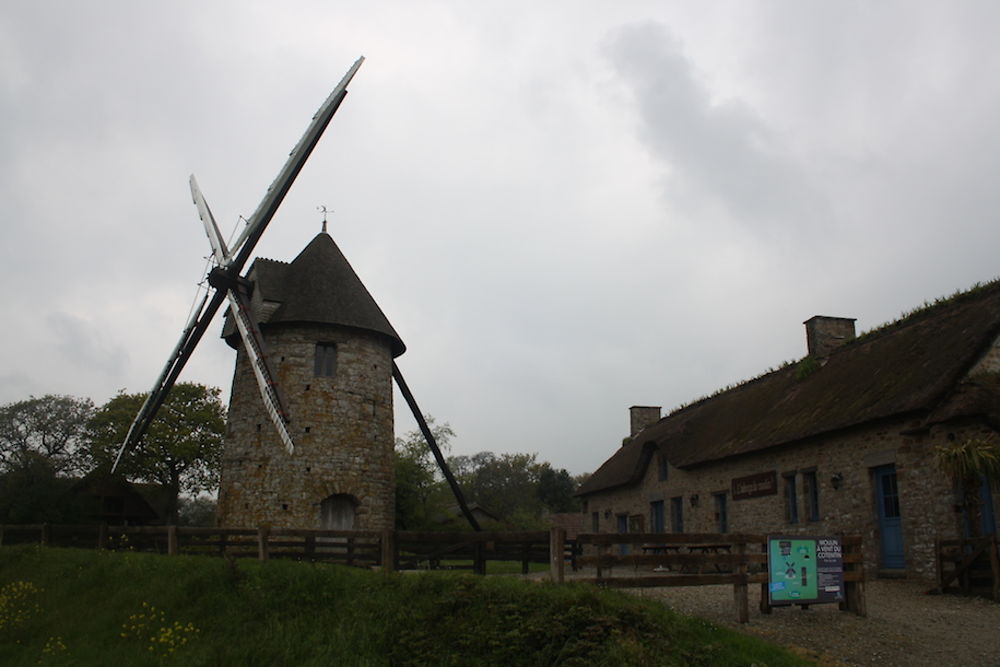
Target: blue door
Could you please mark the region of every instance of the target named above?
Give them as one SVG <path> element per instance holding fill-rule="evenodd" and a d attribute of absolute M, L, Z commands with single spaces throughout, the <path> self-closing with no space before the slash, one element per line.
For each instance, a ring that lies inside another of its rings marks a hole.
<path fill-rule="evenodd" d="M 617 517 L 617 532 L 620 534 L 628 534 L 628 514 L 619 514 Z M 629 555 L 629 544 L 620 544 L 620 555 Z"/>
<path fill-rule="evenodd" d="M 663 533 L 665 530 L 665 525 L 664 502 L 661 500 L 650 502 L 650 517 L 651 531 L 655 533 Z"/>
<path fill-rule="evenodd" d="M 880 563 L 883 568 L 900 569 L 905 568 L 903 538 L 899 498 L 895 466 L 891 464 L 873 469 L 880 537 Z"/>
<path fill-rule="evenodd" d="M 996 525 L 990 480 L 983 476 L 981 484 L 980 497 L 983 504 L 981 514 L 982 524 L 981 528 L 983 536 L 992 535 L 996 533 Z"/>
<path fill-rule="evenodd" d="M 981 503 L 980 508 L 980 535 L 985 537 L 996 533 L 996 527 L 991 486 L 989 479 L 984 476 L 981 478 L 978 501 Z M 965 537 L 971 537 L 972 533 L 970 524 L 971 518 L 967 510 L 963 508 L 963 533 Z"/>

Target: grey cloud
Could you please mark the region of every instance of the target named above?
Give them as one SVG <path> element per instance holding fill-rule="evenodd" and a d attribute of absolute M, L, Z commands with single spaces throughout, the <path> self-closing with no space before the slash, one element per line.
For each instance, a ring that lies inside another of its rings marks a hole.
<path fill-rule="evenodd" d="M 116 377 L 122 375 L 128 368 L 128 354 L 122 347 L 109 340 L 108 332 L 76 316 L 60 312 L 52 312 L 46 318 L 49 330 L 55 338 L 55 348 L 65 365 L 72 367 L 98 371 L 107 376 Z"/>
<path fill-rule="evenodd" d="M 817 216 L 815 192 L 801 175 L 801 167 L 782 154 L 781 147 L 766 124 L 740 101 L 713 102 L 707 86 L 697 75 L 694 65 L 683 53 L 682 45 L 663 24 L 645 22 L 621 27 L 611 34 L 606 49 L 608 57 L 635 97 L 640 119 L 639 135 L 648 150 L 670 167 L 670 196 L 681 196 L 676 186 L 678 181 L 695 190 L 694 199 L 707 195 L 725 206 L 731 214 L 745 222 L 768 226 L 792 223 L 806 223 Z"/>

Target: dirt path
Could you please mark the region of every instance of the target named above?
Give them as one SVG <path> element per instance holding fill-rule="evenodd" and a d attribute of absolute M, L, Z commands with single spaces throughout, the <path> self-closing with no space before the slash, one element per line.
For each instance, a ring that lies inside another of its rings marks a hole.
<path fill-rule="evenodd" d="M 816 605 L 807 610 L 787 607 L 775 609 L 771 615 L 759 614 L 759 586 L 751 589 L 751 620 L 745 625 L 736 624 L 732 586 L 715 586 L 632 590 L 633 594 L 658 600 L 677 610 L 791 647 L 824 665 L 857 665 L 995 667 L 1000 665 L 1000 605 L 988 600 L 947 595 L 926 595 L 927 586 L 903 581 L 875 580 L 867 584 L 868 618 L 838 611 L 837 605 Z"/>

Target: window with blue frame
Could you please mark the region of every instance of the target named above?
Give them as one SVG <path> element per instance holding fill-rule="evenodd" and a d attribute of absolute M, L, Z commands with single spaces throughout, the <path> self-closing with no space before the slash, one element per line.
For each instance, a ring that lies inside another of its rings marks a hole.
<path fill-rule="evenodd" d="M 806 517 L 808 521 L 820 521 L 819 492 L 817 474 L 816 470 L 811 470 L 802 472 L 802 482 L 804 498 L 806 506 Z"/>
<path fill-rule="evenodd" d="M 660 451 L 657 455 L 658 469 L 658 481 L 667 481 L 669 474 L 669 465 L 665 456 Z"/>
<path fill-rule="evenodd" d="M 664 504 L 663 500 L 658 500 L 650 502 L 650 523 L 651 531 L 655 533 L 661 533 L 665 532 L 665 521 Z"/>
<path fill-rule="evenodd" d="M 727 496 L 726 492 L 713 494 L 715 509 L 715 515 L 717 527 L 719 533 L 727 533 L 729 529 L 728 526 L 728 519 Z"/>
<path fill-rule="evenodd" d="M 673 497 L 670 504 L 671 522 L 671 526 L 672 532 L 677 533 L 683 532 L 683 497 Z"/>
<path fill-rule="evenodd" d="M 798 506 L 798 502 L 796 490 L 796 473 L 795 472 L 782 474 L 784 490 L 785 510 L 785 517 L 786 523 L 795 524 L 799 522 Z"/>

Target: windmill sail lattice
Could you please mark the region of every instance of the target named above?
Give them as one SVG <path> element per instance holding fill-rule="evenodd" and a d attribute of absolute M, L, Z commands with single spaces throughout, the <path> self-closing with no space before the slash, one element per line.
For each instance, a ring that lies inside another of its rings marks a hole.
<path fill-rule="evenodd" d="M 213 251 L 213 257 L 217 265 L 209 274 L 209 283 L 217 289 L 225 291 L 230 309 L 251 364 L 265 408 L 286 449 L 290 454 L 294 452 L 294 444 L 286 426 L 290 419 L 281 397 L 269 363 L 262 336 L 256 321 L 251 312 L 248 286 L 242 278 L 230 284 L 223 268 L 232 259 L 209 207 L 197 184 L 193 174 L 190 179 L 190 188 Z"/>
<path fill-rule="evenodd" d="M 233 250 L 218 268 L 213 282 L 235 285 L 240 278 L 240 273 L 252 254 L 253 250 L 321 136 L 347 94 L 347 86 L 364 61 L 362 56 L 352 66 L 324 102 L 301 137 L 249 220 L 246 227 L 233 245 Z M 158 379 L 129 429 L 116 457 L 112 470 L 117 470 L 123 456 L 137 446 L 145 435 L 153 419 L 189 358 L 231 289 L 216 287 L 215 292 L 201 302 L 189 321 Z"/>

